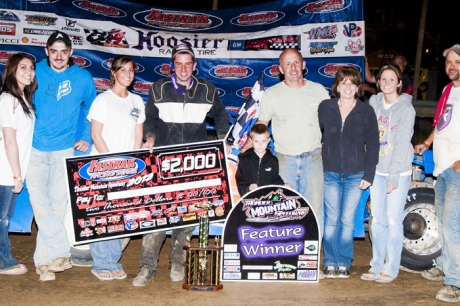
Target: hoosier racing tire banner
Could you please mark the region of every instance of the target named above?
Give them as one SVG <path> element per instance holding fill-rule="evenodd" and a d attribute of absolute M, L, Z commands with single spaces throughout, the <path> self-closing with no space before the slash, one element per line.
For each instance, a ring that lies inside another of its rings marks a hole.
<path fill-rule="evenodd" d="M 68 196 L 71 210 L 74 245 L 91 242 L 198 225 L 198 216 L 207 212 L 211 223 L 225 220 L 232 206 L 225 154 L 225 146 L 223 141 L 210 141 L 184 145 L 155 148 L 152 154 L 147 150 L 86 156 L 70 157 L 65 159 L 68 183 Z"/>

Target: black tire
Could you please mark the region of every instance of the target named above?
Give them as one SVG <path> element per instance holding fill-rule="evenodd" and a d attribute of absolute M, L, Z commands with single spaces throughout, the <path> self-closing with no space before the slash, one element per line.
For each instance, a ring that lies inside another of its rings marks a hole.
<path fill-rule="evenodd" d="M 83 245 L 81 246 L 71 247 L 71 258 L 72 264 L 75 266 L 86 267 L 91 267 L 92 265 L 92 257 L 88 245 Z M 124 250 L 127 246 L 129 244 L 130 238 L 123 238 L 122 241 L 122 250 Z"/>
<path fill-rule="evenodd" d="M 440 256 L 441 250 L 441 230 L 439 221 L 437 217 L 434 202 L 434 188 L 414 188 L 409 190 L 404 212 L 403 226 L 404 230 L 404 240 L 401 261 L 401 267 L 415 271 L 420 271 L 428 269 L 433 266 L 433 260 Z"/>

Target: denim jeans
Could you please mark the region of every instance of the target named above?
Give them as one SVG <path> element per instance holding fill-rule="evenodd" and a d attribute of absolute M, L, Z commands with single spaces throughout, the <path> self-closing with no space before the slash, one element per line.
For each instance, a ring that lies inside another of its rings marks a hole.
<path fill-rule="evenodd" d="M 324 250 L 324 266 L 343 267 L 350 268 L 354 255 L 353 234 L 356 211 L 363 191 L 359 188 L 364 172 L 353 174 L 343 174 L 324 171 L 324 187 L 325 191 L 324 196 L 325 227 L 323 240 Z"/>
<path fill-rule="evenodd" d="M 440 218 L 442 226 L 442 246 L 441 255 L 436 261 L 438 266 L 445 273 L 444 284 L 460 287 L 460 173 L 455 171 L 453 168 L 448 168 L 439 175 L 435 187 L 435 204 L 438 218 Z"/>
<path fill-rule="evenodd" d="M 387 193 L 388 177 L 376 174 L 374 180 L 373 184 L 370 188 L 371 203 L 372 223 L 371 227 L 372 235 L 372 250 L 373 256 L 370 262 L 371 271 L 378 275 L 382 273 L 386 274 L 394 278 L 398 276 L 404 237 L 403 228 L 403 223 L 404 209 L 411 180 L 411 176 L 400 176 L 399 180 L 398 187 L 389 194 Z"/>
<path fill-rule="evenodd" d="M 12 192 L 13 186 L 8 186 L 0 185 L 0 270 L 8 269 L 17 265 L 19 265 L 17 261 L 11 254 L 11 248 L 10 241 L 8 236 L 9 230 L 10 220 L 13 214 L 18 194 Z"/>
<path fill-rule="evenodd" d="M 147 265 L 155 272 L 158 268 L 158 263 L 160 251 L 163 243 L 166 237 L 166 231 L 162 231 L 160 232 L 155 232 L 144 235 L 142 243 L 142 250 L 140 264 L 141 267 Z M 191 237 L 193 231 L 196 227 L 187 227 L 185 228 L 173 229 L 172 231 L 169 258 L 170 263 L 177 263 L 184 265 L 186 258 L 186 253 L 183 247 Z"/>
<path fill-rule="evenodd" d="M 70 257 L 70 247 L 65 228 L 63 224 L 65 213 L 68 208 L 67 199 L 67 186 L 66 173 L 63 158 L 73 156 L 74 149 L 70 148 L 65 150 L 49 152 L 39 151 L 33 148 L 32 149 L 27 177 L 27 189 L 29 193 L 30 201 L 34 212 L 34 216 L 38 229 L 34 261 L 36 266 L 43 265 L 50 265 L 56 258 L 63 257 Z"/>
<path fill-rule="evenodd" d="M 321 240 L 323 231 L 323 167 L 322 162 L 321 149 L 319 148 L 314 150 L 294 156 L 277 153 L 277 157 L 279 162 L 279 173 L 285 183 L 289 183 L 292 185 L 293 189 L 300 193 L 306 199 L 313 210 L 316 216 L 320 232 L 319 235 L 319 240 Z"/>
<path fill-rule="evenodd" d="M 107 240 L 95 242 L 89 244 L 89 248 L 93 259 L 93 263 L 92 268 L 95 272 L 117 272 L 123 270 L 122 265 L 118 263 L 122 255 L 122 244 L 121 239 L 110 239 L 112 240 Z"/>

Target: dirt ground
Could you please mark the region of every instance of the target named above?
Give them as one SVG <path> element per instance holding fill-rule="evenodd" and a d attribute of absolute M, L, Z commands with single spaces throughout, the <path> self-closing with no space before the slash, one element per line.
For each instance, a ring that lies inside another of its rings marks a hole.
<path fill-rule="evenodd" d="M 213 292 L 189 291 L 182 289 L 180 282 L 170 282 L 168 267 L 169 237 L 162 249 L 158 272 L 154 280 L 145 287 L 133 287 L 131 282 L 138 272 L 141 244 L 140 236 L 132 239 L 123 254 L 121 261 L 129 277 L 124 280 L 100 281 L 90 273 L 90 268 L 75 267 L 62 273 L 56 274 L 56 281 L 39 282 L 33 263 L 33 255 L 36 233 L 35 228 L 31 235 L 15 234 L 10 235 L 13 251 L 19 262 L 27 265 L 29 270 L 26 274 L 18 276 L 0 275 L 0 305 L 170 305 L 301 305 L 305 304 L 332 305 L 446 305 L 434 298 L 442 283 L 425 280 L 421 275 L 402 271 L 394 282 L 389 284 L 382 284 L 360 280 L 360 275 L 369 269 L 368 265 L 371 257 L 371 246 L 368 238 L 355 241 L 355 258 L 349 279 L 325 279 L 316 284 L 294 283 L 270 283 L 224 282 L 223 290 Z"/>

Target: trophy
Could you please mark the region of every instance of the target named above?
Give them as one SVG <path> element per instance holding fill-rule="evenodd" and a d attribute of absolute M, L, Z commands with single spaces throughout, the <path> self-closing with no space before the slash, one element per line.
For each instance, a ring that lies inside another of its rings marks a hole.
<path fill-rule="evenodd" d="M 209 290 L 215 291 L 224 288 L 219 279 L 220 259 L 221 250 L 223 249 L 219 244 L 219 239 L 216 235 L 214 245 L 208 245 L 209 231 L 209 218 L 207 211 L 212 204 L 208 203 L 201 203 L 200 207 L 205 208 L 206 211 L 199 216 L 199 240 L 198 245 L 193 245 L 189 244 L 183 247 L 186 251 L 185 277 L 185 281 L 181 288 L 189 290 Z"/>

